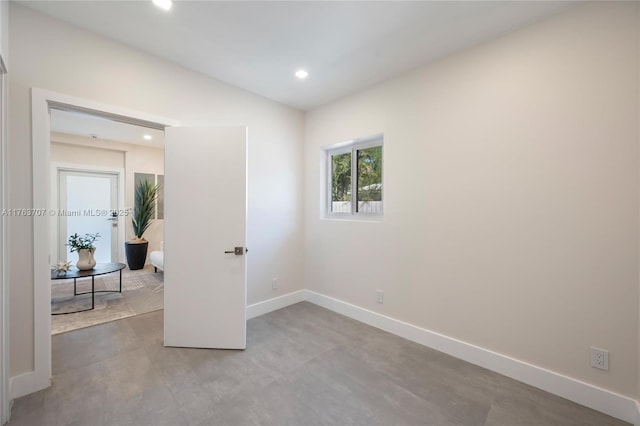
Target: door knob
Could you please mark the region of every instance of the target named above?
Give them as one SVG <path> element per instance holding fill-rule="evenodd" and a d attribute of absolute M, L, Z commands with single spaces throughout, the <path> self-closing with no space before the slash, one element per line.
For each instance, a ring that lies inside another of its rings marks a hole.
<path fill-rule="evenodd" d="M 248 251 L 249 250 L 244 247 L 235 247 L 234 250 L 228 251 L 223 252 L 226 254 L 244 255 L 245 251 L 248 252 Z"/>

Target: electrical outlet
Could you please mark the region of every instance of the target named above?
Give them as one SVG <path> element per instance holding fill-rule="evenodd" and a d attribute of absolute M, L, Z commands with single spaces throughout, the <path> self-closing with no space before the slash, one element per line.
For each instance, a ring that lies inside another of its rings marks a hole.
<path fill-rule="evenodd" d="M 273 290 L 278 289 L 278 280 L 277 278 L 273 278 L 272 281 L 272 288 Z"/>
<path fill-rule="evenodd" d="M 609 354 L 608 351 L 599 348 L 591 347 L 591 365 L 592 367 L 604 370 L 609 370 L 609 362 L 608 358 Z"/>
<path fill-rule="evenodd" d="M 378 289 L 377 291 L 376 289 L 376 302 L 380 304 L 383 304 L 384 300 L 384 294 L 382 290 Z"/>

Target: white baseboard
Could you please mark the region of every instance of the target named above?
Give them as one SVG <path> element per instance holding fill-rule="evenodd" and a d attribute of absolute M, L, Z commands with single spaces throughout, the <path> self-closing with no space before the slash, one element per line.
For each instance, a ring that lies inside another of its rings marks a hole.
<path fill-rule="evenodd" d="M 498 353 L 404 322 L 310 290 L 300 290 L 247 306 L 246 311 L 247 319 L 251 319 L 305 300 L 348 317 L 466 361 L 530 385 L 633 424 L 640 426 L 640 402 L 627 397 Z M 35 372 L 29 372 L 11 378 L 9 395 L 11 400 L 40 390 Z"/>
<path fill-rule="evenodd" d="M 254 318 L 305 300 L 306 290 L 300 290 L 250 305 L 247 306 L 246 313 L 247 320 Z"/>
<path fill-rule="evenodd" d="M 38 382 L 36 372 L 32 371 L 15 376 L 10 378 L 9 383 L 9 393 L 11 401 L 15 399 L 38 391 L 44 388 L 38 385 Z"/>
<path fill-rule="evenodd" d="M 507 356 L 404 322 L 380 314 L 337 299 L 308 290 L 306 290 L 306 300 L 312 303 L 399 336 L 509 377 L 617 418 L 639 426 L 638 402 L 630 398 Z"/>

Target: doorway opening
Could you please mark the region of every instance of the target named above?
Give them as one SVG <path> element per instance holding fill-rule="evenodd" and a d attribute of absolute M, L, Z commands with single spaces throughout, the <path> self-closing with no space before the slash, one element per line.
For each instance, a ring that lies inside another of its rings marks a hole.
<path fill-rule="evenodd" d="M 7 422 L 9 417 L 8 357 L 9 353 L 8 336 L 8 311 L 5 306 L 8 302 L 7 294 L 8 288 L 6 251 L 5 247 L 6 241 L 6 220 L 3 216 L 0 220 L 0 336 L 0 424 Z M 6 182 L 5 173 L 6 168 L 7 114 L 7 70 L 1 55 L 0 56 L 0 206 L 3 210 L 7 204 L 5 186 Z"/>
<path fill-rule="evenodd" d="M 52 115 L 57 110 L 95 116 L 112 121 L 159 130 L 165 132 L 166 172 L 169 177 L 165 182 L 167 227 L 164 234 L 167 250 L 164 296 L 165 306 L 163 314 L 164 346 L 230 349 L 244 349 L 246 345 L 246 283 L 247 153 L 247 127 L 180 127 L 178 122 L 122 108 L 34 88 L 32 94 L 33 209 L 47 212 L 51 207 Z M 34 371 L 22 375 L 14 380 L 18 397 L 49 387 L 52 374 L 51 299 L 51 220 L 49 216 L 35 215 L 33 221 L 34 343 Z M 119 274 L 122 270 L 112 263 L 107 273 Z M 126 172 L 125 181 L 129 184 L 137 179 Z M 155 173 L 156 183 L 163 180 Z M 91 294 L 95 294 L 92 280 Z"/>
<path fill-rule="evenodd" d="M 135 125 L 164 132 L 165 127 L 180 125 L 177 121 L 161 117 L 154 116 L 138 111 L 101 103 L 41 89 L 33 88 L 31 92 L 32 135 L 33 153 L 33 208 L 42 211 L 47 211 L 53 207 L 51 189 L 52 182 L 51 173 L 51 113 L 57 110 L 89 115 L 116 122 Z M 15 389 L 19 389 L 14 396 L 18 397 L 44 389 L 49 386 L 52 374 L 51 327 L 52 323 L 51 306 L 51 266 L 54 261 L 51 249 L 51 216 L 33 216 L 33 262 L 34 304 L 33 319 L 34 369 L 32 373 L 23 374 L 14 380 Z"/>
<path fill-rule="evenodd" d="M 150 226 L 144 234 L 147 252 L 140 269 L 128 263 L 125 257 L 125 242 L 133 239 L 132 220 L 136 188 L 143 180 L 157 186 L 161 195 L 164 175 L 164 131 L 121 122 L 89 113 L 52 108 L 50 141 L 51 167 L 51 232 L 50 251 L 53 265 L 69 271 L 53 271 L 51 279 L 51 331 L 53 335 L 163 309 L 163 272 L 151 264 L 150 254 L 161 253 L 164 232 L 162 196 L 153 205 Z M 83 264 L 81 253 L 93 258 L 95 266 Z M 87 244 L 91 245 L 90 254 L 79 248 Z"/>

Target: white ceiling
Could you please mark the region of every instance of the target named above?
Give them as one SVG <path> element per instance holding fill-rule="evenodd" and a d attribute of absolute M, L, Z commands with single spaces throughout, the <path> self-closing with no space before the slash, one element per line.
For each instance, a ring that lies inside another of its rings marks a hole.
<path fill-rule="evenodd" d="M 153 147 L 164 147 L 164 132 L 160 130 L 152 129 L 106 119 L 100 117 L 82 113 L 64 111 L 51 109 L 51 128 L 52 132 L 56 132 L 88 137 L 94 136 L 99 139 Z M 145 134 L 149 135 L 153 138 L 149 140 L 143 139 Z"/>
<path fill-rule="evenodd" d="M 451 53 L 496 37 L 537 20 L 544 18 L 576 2 L 544 1 L 431 1 L 366 1 L 344 2 L 339 1 L 259 2 L 231 1 L 176 1 L 169 12 L 159 9 L 149 1 L 27 1 L 22 4 L 78 26 L 98 33 L 236 86 L 303 110 L 308 110 L 392 77 Z M 310 76 L 302 82 L 292 75 L 300 66 L 308 70 Z"/>

